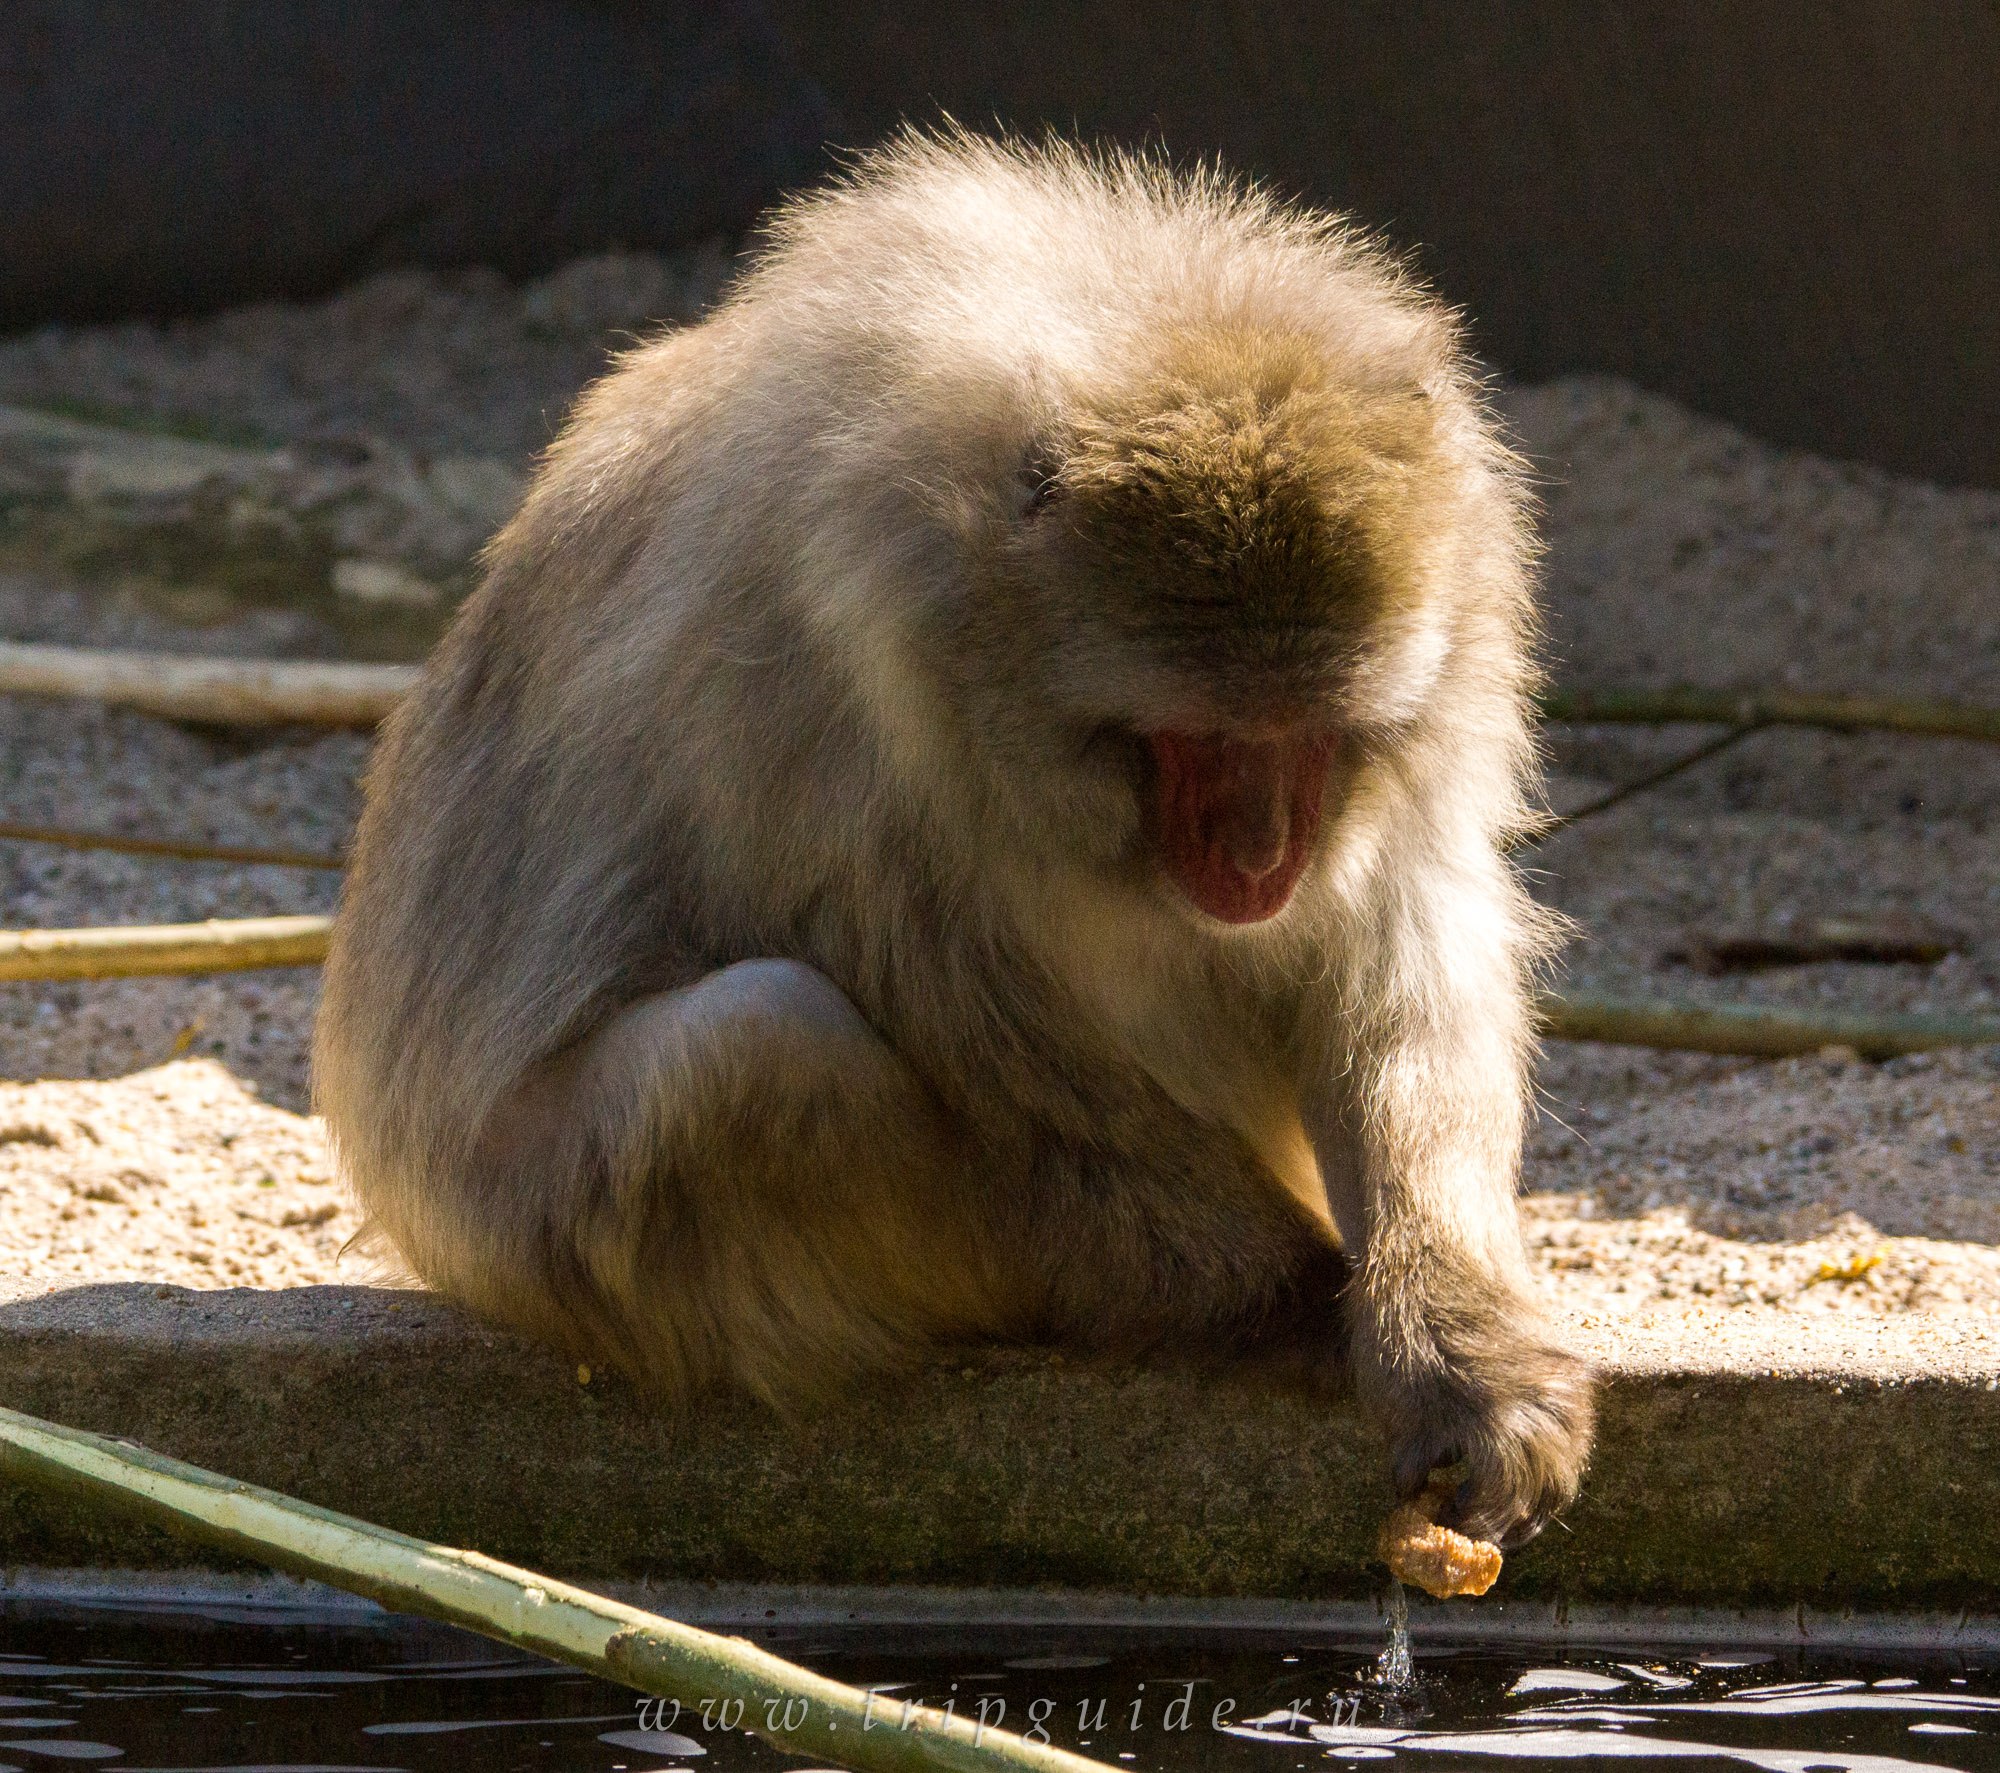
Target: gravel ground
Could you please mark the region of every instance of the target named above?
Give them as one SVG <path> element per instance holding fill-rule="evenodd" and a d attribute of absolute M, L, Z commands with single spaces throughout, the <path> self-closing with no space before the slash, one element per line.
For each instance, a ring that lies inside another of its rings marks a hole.
<path fill-rule="evenodd" d="M 2000 1309 L 2000 1049 L 1917 1056 L 1874 1067 L 1841 1055 L 1773 1063 L 1557 1043 L 1540 1074 L 1546 1111 L 1531 1136 L 1525 1173 L 1531 1238 L 1559 1296 L 1574 1310 L 1672 1313 L 1687 1304 L 1877 1313 Z M 1551 651 L 1558 680 L 1578 685 L 1789 687 L 2000 702 L 2000 493 L 1937 488 L 1769 447 L 1618 381 L 1585 377 L 1508 393 L 1505 408 L 1545 481 Z M 1634 995 L 1880 1010 L 1991 1013 L 2000 1002 L 2000 748 L 1972 743 L 1771 730 L 1538 846 L 1529 859 L 1540 895 L 1577 923 L 1564 963 L 1571 987 Z M 1681 958 L 1706 935 L 1779 929 L 1789 917 L 1900 912 L 1958 934 L 1963 948 L 1933 965 L 1822 963 L 1708 977 Z M 1714 729 L 1574 727 L 1551 732 L 1552 800 L 1573 805 L 1688 751 Z"/>
<path fill-rule="evenodd" d="M 549 441 L 577 391 L 602 368 L 607 357 L 667 323 L 694 318 L 729 274 L 730 254 L 720 241 L 672 255 L 610 254 L 587 258 L 522 288 L 490 272 L 384 272 L 320 304 L 260 303 L 209 318 L 88 328 L 49 327 L 0 339 L 0 401 L 40 405 L 85 416 L 137 417 L 221 441 L 256 444 L 383 436 L 424 454 L 491 454 L 522 462 Z"/>
<path fill-rule="evenodd" d="M 1765 1311 L 1872 1316 L 2000 1311 L 2000 1047 L 1867 1065 L 1839 1052 L 1777 1064 L 1561 1044 L 1549 1051 L 1525 1172 L 1531 1245 L 1559 1306 L 1583 1320 Z M 1614 380 L 1575 378 L 1502 396 L 1546 487 L 1551 650 L 1559 679 L 1579 685 L 1779 685 L 2000 701 L 2000 494 L 1939 489 L 1774 449 Z M 1565 963 L 1572 985 L 1635 994 L 1940 1012 L 2000 1009 L 2000 747 L 1770 731 L 1540 845 L 1528 859 L 1540 893 L 1579 926 Z M 45 1081 L 0 1086 L 0 1245 L 45 1287 L 113 1277 L 209 1286 L 368 1278 L 369 1265 L 336 1254 L 352 1228 L 305 1105 L 304 1059 L 316 987 L 310 972 L 0 989 L 0 1075 Z M 456 452 L 524 463 L 611 348 L 710 299 L 728 262 L 716 247 L 677 258 L 592 259 L 519 291 L 488 277 L 381 276 L 321 306 L 260 306 L 206 321 L 39 333 L 0 341 L 0 399 L 268 443 L 370 436 L 418 456 Z M 332 852 L 350 829 L 366 743 L 352 734 L 215 734 L 120 712 L 0 698 L 0 818 Z M 0 914 L 10 926 L 146 921 L 328 909 L 332 873 L 141 860 L 0 841 Z M 342 636 L 317 613 L 135 595 L 129 586 L 0 574 L 0 636 L 296 657 L 334 651 Z M 1707 935 L 1770 929 L 1790 916 L 1895 911 L 1956 931 L 1959 950 L 1933 965 L 1824 963 L 1710 977 L 1679 958 Z M 1551 733 L 1554 803 L 1570 807 L 1681 753 L 1708 730 L 1581 727 Z"/>
<path fill-rule="evenodd" d="M 369 748 L 363 735 L 298 729 L 259 733 L 189 727 L 83 703 L 0 697 L 0 818 L 19 824 L 173 837 L 177 840 L 336 854 L 358 812 L 358 778 Z M 0 985 L 0 1076 L 15 1078 L 120 1077 L 191 1050 L 223 1062 L 273 1102 L 297 1112 L 306 1104 L 306 1054 L 317 991 L 316 974 L 289 970 L 205 977 Z M 332 871 L 193 863 L 0 841 L 0 917 L 7 927 L 62 927 L 332 911 L 339 877 Z M 294 651 L 297 625 L 266 611 L 193 632 L 81 590 L 0 575 L 0 633 L 9 638 L 253 655 Z"/>

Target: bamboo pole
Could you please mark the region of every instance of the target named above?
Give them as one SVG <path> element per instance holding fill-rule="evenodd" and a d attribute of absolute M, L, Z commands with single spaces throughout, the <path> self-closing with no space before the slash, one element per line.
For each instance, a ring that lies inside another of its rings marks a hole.
<path fill-rule="evenodd" d="M 417 666 L 326 661 L 280 661 L 112 651 L 0 642 L 0 694 L 70 696 L 126 705 L 172 718 L 228 724 L 298 723 L 367 726 L 378 723 L 416 682 Z M 1550 692 L 1540 703 L 1544 717 L 1554 721 L 1652 724 L 1799 725 L 1842 731 L 1875 730 L 2000 742 L 2000 709 L 1913 698 L 1832 695 L 1785 691 L 1737 691 L 1678 686 L 1659 690 L 1609 689 Z"/>
<path fill-rule="evenodd" d="M 1577 723 L 1649 724 L 1700 723 L 1751 727 L 1766 725 L 1808 726 L 1846 732 L 1866 730 L 2000 742 L 2000 709 L 1918 699 L 1763 691 L 1710 690 L 1683 686 L 1659 690 L 1606 689 L 1552 692 L 1541 699 L 1541 711 L 1548 720 Z"/>
<path fill-rule="evenodd" d="M 221 724 L 257 725 L 290 723 L 364 727 L 376 725 L 416 683 L 415 666 L 311 661 L 282 661 L 125 652 L 0 642 L 0 694 L 74 697 L 127 706 L 167 718 Z"/>
<path fill-rule="evenodd" d="M 97 928 L 0 932 L 0 982 L 71 980 L 170 974 L 191 974 L 319 964 L 326 957 L 333 919 L 325 916 L 287 916 L 159 926 L 109 926 Z"/>
<path fill-rule="evenodd" d="M 1547 994 L 1536 1005 L 1542 1033 L 1548 1038 L 1766 1057 L 1806 1053 L 1843 1045 L 1867 1057 L 1879 1058 L 1958 1045 L 2000 1043 L 2000 1017 L 1896 1015 Z M 113 926 L 91 929 L 0 932 L 0 982 L 94 979 L 318 965 L 327 954 L 333 919 L 325 916 L 296 916 L 161 926 Z"/>
<path fill-rule="evenodd" d="M 1953 1046 L 2000 1043 L 2000 1017 L 1901 1016 L 1798 1010 L 1753 1006 L 1547 995 L 1537 1004 L 1542 1033 L 1548 1038 L 1758 1057 L 1783 1057 L 1843 1046 L 1866 1058 L 1884 1058 Z"/>
<path fill-rule="evenodd" d="M 85 1496 L 222 1550 L 365 1596 L 397 1611 L 421 1614 L 578 1667 L 678 1703 L 699 1717 L 702 1705 L 787 1752 L 840 1762 L 858 1773 L 988 1773 L 1005 1768 L 1034 1773 L 1105 1773 L 1102 1763 L 931 1708 L 890 1701 L 817 1675 L 737 1638 L 723 1637 L 615 1602 L 478 1553 L 424 1541 L 162 1456 L 147 1449 L 0 1409 L 0 1471 L 25 1484 Z"/>

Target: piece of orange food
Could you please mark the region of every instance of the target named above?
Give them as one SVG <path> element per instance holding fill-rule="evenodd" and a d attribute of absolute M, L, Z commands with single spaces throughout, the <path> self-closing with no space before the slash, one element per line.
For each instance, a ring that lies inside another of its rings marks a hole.
<path fill-rule="evenodd" d="M 1434 1480 L 1421 1495 L 1394 1508 L 1385 1522 L 1378 1545 L 1379 1554 L 1395 1577 L 1438 1598 L 1485 1595 L 1497 1579 L 1503 1562 L 1499 1546 L 1483 1540 L 1475 1540 L 1437 1523 L 1436 1517 L 1453 1495 L 1454 1484 Z"/>

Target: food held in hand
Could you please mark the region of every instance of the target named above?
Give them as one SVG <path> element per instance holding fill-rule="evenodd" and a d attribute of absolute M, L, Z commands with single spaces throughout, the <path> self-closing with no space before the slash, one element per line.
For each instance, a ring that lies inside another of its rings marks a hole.
<path fill-rule="evenodd" d="M 1436 1598 L 1484 1595 L 1496 1582 L 1504 1559 L 1498 1545 L 1469 1537 L 1438 1523 L 1437 1518 L 1453 1495 L 1455 1484 L 1434 1480 L 1421 1495 L 1396 1507 L 1386 1519 L 1378 1546 L 1379 1554 L 1397 1579 L 1422 1589 Z"/>

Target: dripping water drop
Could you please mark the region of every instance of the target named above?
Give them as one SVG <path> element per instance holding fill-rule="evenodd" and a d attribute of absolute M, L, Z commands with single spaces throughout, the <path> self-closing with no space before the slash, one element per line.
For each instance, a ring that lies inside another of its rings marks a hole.
<path fill-rule="evenodd" d="M 1407 1596 L 1402 1581 L 1392 1576 L 1389 1583 L 1386 1613 L 1388 1640 L 1376 1663 L 1373 1675 L 1374 1684 L 1395 1693 L 1406 1692 L 1414 1682 L 1414 1668 L 1409 1636 Z"/>

